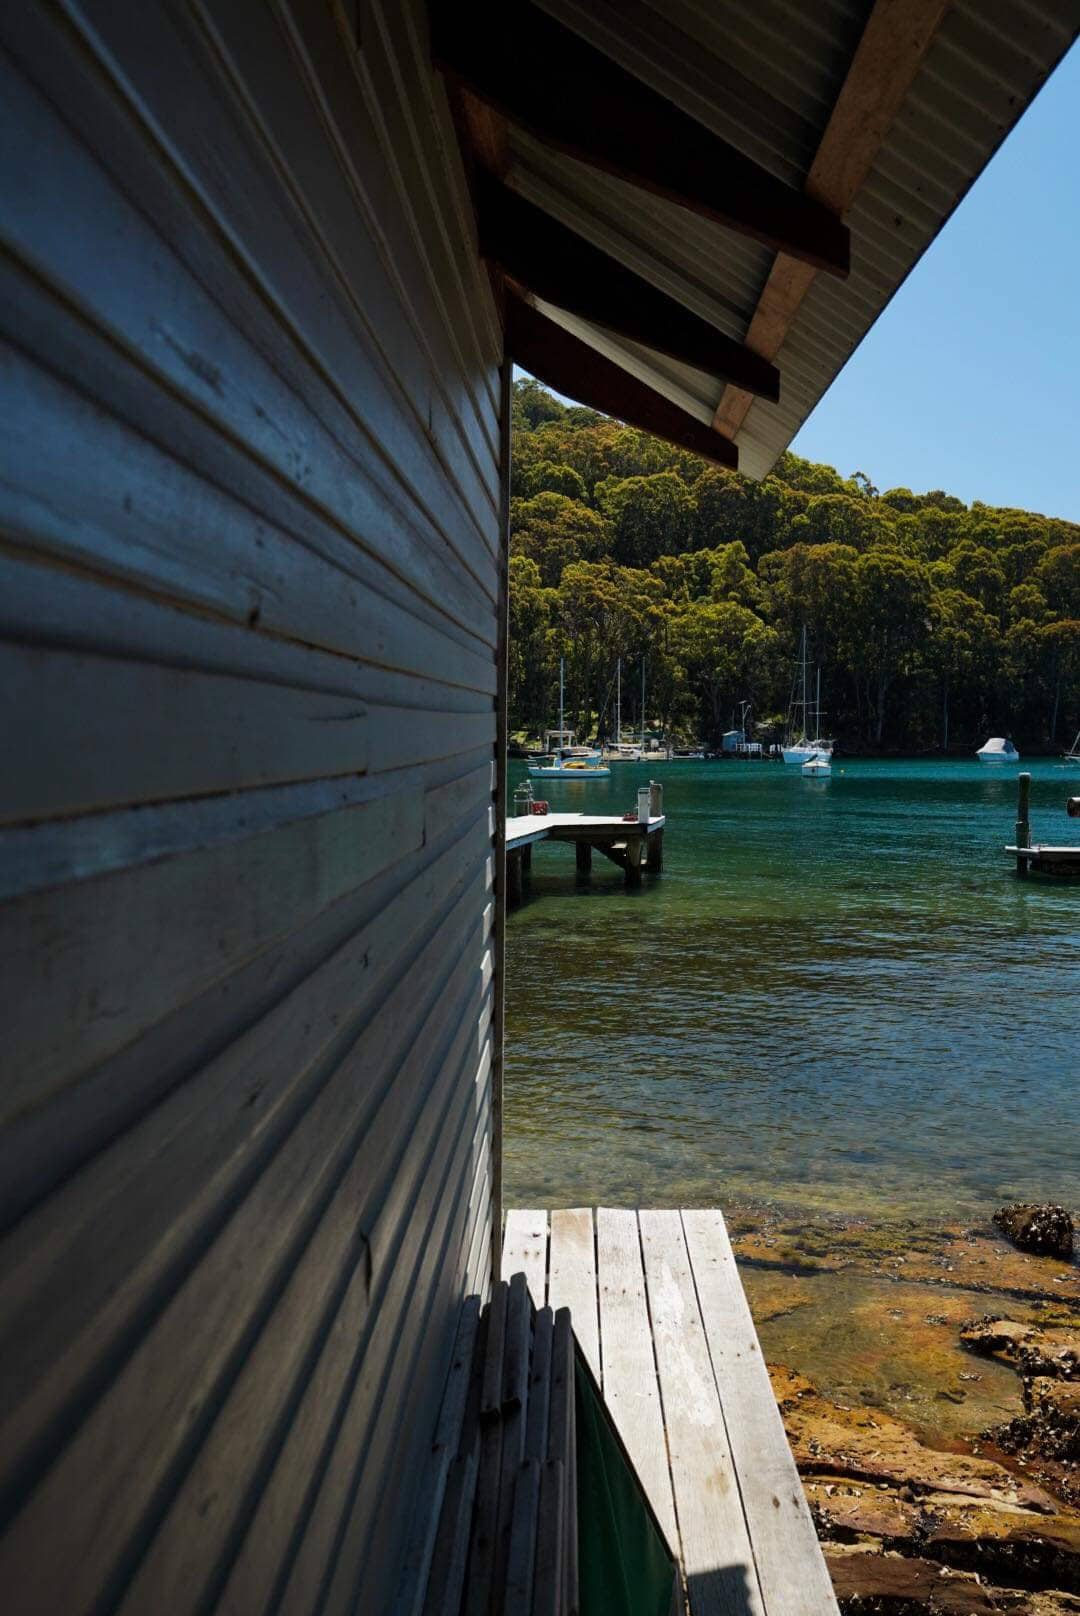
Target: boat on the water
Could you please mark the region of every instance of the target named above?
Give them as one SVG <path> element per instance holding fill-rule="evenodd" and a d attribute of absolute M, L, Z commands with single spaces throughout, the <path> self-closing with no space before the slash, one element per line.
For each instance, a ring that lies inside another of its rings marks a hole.
<path fill-rule="evenodd" d="M 977 751 L 976 755 L 983 763 L 1014 763 L 1020 761 L 1020 755 L 1009 737 L 992 737 Z"/>
<path fill-rule="evenodd" d="M 548 731 L 545 740 L 549 744 L 553 733 L 558 736 L 560 744 L 528 765 L 528 776 L 547 779 L 564 778 L 577 780 L 610 777 L 610 769 L 601 759 L 600 754 L 596 749 L 574 744 L 573 732 L 564 728 L 564 660 L 560 658 L 559 727 L 556 732 Z"/>
<path fill-rule="evenodd" d="M 810 778 L 824 778 L 831 775 L 831 756 L 818 751 L 801 764 L 801 775 Z"/>
<path fill-rule="evenodd" d="M 705 753 L 704 748 L 686 747 L 674 747 L 671 754 L 672 760 L 695 760 L 704 759 Z"/>
<path fill-rule="evenodd" d="M 1076 762 L 1080 763 L 1080 731 L 1078 731 L 1071 746 L 1063 755 L 1064 761 L 1069 762 Z"/>
<path fill-rule="evenodd" d="M 621 702 L 621 657 L 617 663 L 616 686 L 616 710 L 615 741 L 604 747 L 601 759 L 606 762 L 639 762 L 643 754 L 643 743 L 624 741 L 622 737 Z"/>
<path fill-rule="evenodd" d="M 831 757 L 834 742 L 820 737 L 820 666 L 817 671 L 816 698 L 812 703 L 809 697 L 806 625 L 801 630 L 799 671 L 790 706 L 788 736 L 782 748 L 782 756 L 785 763 L 802 765 L 818 756 Z M 796 689 L 801 691 L 800 695 L 795 694 Z"/>

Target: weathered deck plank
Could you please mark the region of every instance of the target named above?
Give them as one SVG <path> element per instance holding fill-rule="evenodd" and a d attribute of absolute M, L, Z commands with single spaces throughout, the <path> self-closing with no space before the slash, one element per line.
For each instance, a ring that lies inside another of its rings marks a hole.
<path fill-rule="evenodd" d="M 827 1616 L 838 1609 L 799 1476 L 789 1447 L 721 1213 L 717 1210 L 683 1211 L 682 1220 L 710 1356 L 726 1419 L 727 1431 L 747 1518 L 751 1526 L 756 1566 L 769 1616 Z"/>
<path fill-rule="evenodd" d="M 536 1308 L 541 1309 L 546 1303 L 548 1224 L 547 1211 L 514 1209 L 507 1212 L 503 1246 L 502 1277 L 509 1280 L 515 1272 L 525 1272 L 531 1297 Z"/>
<path fill-rule="evenodd" d="M 643 1211 L 639 1213 L 646 1279 L 665 1426 L 667 1430 L 676 1507 L 691 1609 L 695 1616 L 766 1616 L 736 1472 L 705 1336 L 679 1211 Z"/>
<path fill-rule="evenodd" d="M 646 1296 L 644 1272 L 637 1215 L 634 1210 L 599 1208 L 596 1215 L 601 1354 L 604 1396 L 657 1517 L 674 1552 L 678 1552 L 678 1538 L 665 1432 L 663 1424 Z"/>
<path fill-rule="evenodd" d="M 584 1355 L 598 1381 L 601 1381 L 596 1263 L 592 1209 L 588 1208 L 553 1210 L 550 1215 L 550 1254 L 548 1284 L 548 1299 L 554 1310 L 568 1306 L 572 1316 L 574 1332 Z"/>
<path fill-rule="evenodd" d="M 664 1532 L 684 1567 L 690 1616 L 838 1616 L 838 1608 L 719 1211 L 596 1210 L 582 1209 L 508 1213 L 503 1255 L 504 1276 L 527 1266 L 536 1302 L 546 1292 L 550 1307 L 570 1307 L 577 1339 L 601 1381 L 604 1397 Z M 543 1343 L 550 1339 L 551 1312 L 536 1320 Z"/>

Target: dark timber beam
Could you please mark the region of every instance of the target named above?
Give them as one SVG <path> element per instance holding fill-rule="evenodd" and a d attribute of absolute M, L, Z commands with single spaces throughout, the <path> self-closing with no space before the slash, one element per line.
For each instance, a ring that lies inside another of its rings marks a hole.
<path fill-rule="evenodd" d="M 476 175 L 475 196 L 481 254 L 542 299 L 773 402 L 779 400 L 780 382 L 777 368 L 708 323 L 481 169 Z"/>
<path fill-rule="evenodd" d="M 849 232 L 839 218 L 823 204 L 788 186 L 526 0 L 429 0 L 434 61 L 452 80 L 546 142 L 583 161 L 819 268 L 844 276 L 849 270 Z"/>
<path fill-rule="evenodd" d="M 507 285 L 505 335 L 507 356 L 541 381 L 595 409 L 728 468 L 738 467 L 738 452 L 735 445 L 529 304 L 519 293 Z"/>
<path fill-rule="evenodd" d="M 871 172 L 882 145 L 921 68 L 947 8 L 948 0 L 875 0 L 807 177 L 807 191 L 840 215 L 847 212 Z M 776 358 L 815 278 L 814 270 L 788 251 L 777 255 L 747 330 L 747 344 L 764 357 Z M 750 390 L 727 384 L 712 423 L 717 430 L 733 438 L 740 429 L 753 402 Z"/>

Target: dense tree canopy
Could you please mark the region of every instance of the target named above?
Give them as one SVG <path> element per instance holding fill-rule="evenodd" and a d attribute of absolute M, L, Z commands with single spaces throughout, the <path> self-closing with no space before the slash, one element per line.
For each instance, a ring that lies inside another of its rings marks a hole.
<path fill-rule="evenodd" d="M 510 664 L 511 728 L 534 732 L 554 721 L 559 657 L 565 657 L 569 721 L 582 735 L 611 735 L 615 665 L 624 660 L 624 720 L 637 725 L 638 668 L 646 664 L 648 722 L 673 734 L 715 741 L 748 700 L 759 723 L 783 724 L 802 628 L 821 673 L 824 726 L 849 748 L 923 751 L 954 746 L 969 750 L 991 733 L 1013 733 L 1022 751 L 1053 746 L 1080 727 L 1080 527 L 1051 517 L 963 502 L 943 491 L 878 490 L 862 470 L 849 477 L 786 453 L 770 476 L 757 484 L 583 408 L 566 406 L 529 378 L 515 384 L 511 517 Z"/>

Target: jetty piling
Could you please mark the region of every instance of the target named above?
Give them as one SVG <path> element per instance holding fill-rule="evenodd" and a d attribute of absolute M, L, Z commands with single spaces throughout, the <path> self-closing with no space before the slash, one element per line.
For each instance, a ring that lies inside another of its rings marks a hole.
<path fill-rule="evenodd" d="M 637 809 L 628 816 L 569 813 L 533 813 L 530 799 L 515 793 L 514 806 L 525 810 L 506 820 L 506 889 L 508 906 L 514 907 L 522 901 L 526 877 L 530 873 L 532 845 L 541 840 L 573 843 L 575 851 L 575 878 L 578 884 L 588 884 L 593 866 L 593 853 L 598 852 L 622 869 L 627 887 L 640 887 L 645 872 L 655 876 L 663 871 L 663 836 L 666 819 L 663 810 L 663 792 L 661 784 L 653 782 L 639 790 Z"/>
<path fill-rule="evenodd" d="M 1015 842 L 1017 849 L 1030 848 L 1030 822 L 1029 818 L 1031 774 L 1025 771 L 1018 774 L 1018 794 L 1017 817 L 1015 827 Z M 1028 876 L 1028 860 L 1018 851 L 1016 861 L 1016 871 L 1019 876 L 1024 877 Z"/>

